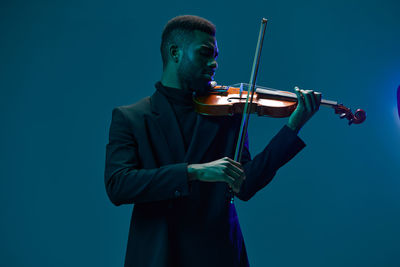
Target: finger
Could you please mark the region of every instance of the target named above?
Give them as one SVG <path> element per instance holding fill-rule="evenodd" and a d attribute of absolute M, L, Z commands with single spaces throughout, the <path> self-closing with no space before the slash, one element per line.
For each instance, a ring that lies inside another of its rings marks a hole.
<path fill-rule="evenodd" d="M 224 173 L 222 181 L 226 182 L 231 188 L 234 185 L 235 181 L 235 179 L 230 175 L 226 172 L 224 170 Z"/>
<path fill-rule="evenodd" d="M 314 112 L 315 112 L 319 110 L 320 105 L 322 97 L 322 94 L 319 92 L 317 92 L 313 91 L 313 96 Z"/>
<path fill-rule="evenodd" d="M 232 158 L 226 157 L 225 158 L 225 159 L 236 166 L 240 168 L 242 168 L 241 163 L 238 162 L 231 159 Z"/>
<path fill-rule="evenodd" d="M 314 94 L 316 98 L 317 107 L 317 111 L 319 108 L 321 103 L 322 97 L 322 93 L 318 92 L 315 92 Z"/>
<path fill-rule="evenodd" d="M 237 180 L 234 185 L 233 188 L 232 188 L 235 193 L 239 193 L 244 179 L 239 179 L 241 180 Z"/>
<path fill-rule="evenodd" d="M 239 193 L 240 191 L 240 187 L 233 187 L 232 189 L 235 193 Z"/>
<path fill-rule="evenodd" d="M 246 176 L 244 172 L 242 175 L 238 176 L 235 177 L 234 187 L 238 187 L 239 185 L 239 188 L 242 183 L 246 178 Z"/>
<path fill-rule="evenodd" d="M 243 171 L 242 171 L 235 169 L 236 167 L 231 168 L 227 167 L 224 169 L 224 173 L 230 178 L 233 179 L 233 183 L 234 182 L 239 179 L 240 179 L 241 176 L 243 176 Z"/>
<path fill-rule="evenodd" d="M 300 89 L 298 88 L 300 87 L 295 86 L 294 88 L 296 96 L 297 96 L 298 103 L 297 105 L 301 107 L 299 108 L 303 108 L 304 106 L 304 97 Z"/>
<path fill-rule="evenodd" d="M 322 94 L 319 92 L 317 92 L 313 91 L 313 97 L 315 105 L 314 110 L 314 112 L 318 111 L 319 109 L 322 97 Z"/>
<path fill-rule="evenodd" d="M 241 183 L 242 185 L 244 178 L 245 180 L 245 176 L 244 171 L 241 175 L 234 171 L 233 170 L 233 169 L 226 168 L 224 171 L 226 175 L 226 179 L 225 181 L 232 190 L 237 193 L 240 191 Z"/>
<path fill-rule="evenodd" d="M 304 97 L 305 107 L 306 111 L 311 113 L 312 111 L 312 104 L 311 95 L 304 90 L 302 90 L 303 95 Z"/>
<path fill-rule="evenodd" d="M 226 159 L 228 160 L 229 165 L 227 165 L 228 167 L 240 176 L 243 176 L 244 174 L 244 170 L 241 164 L 241 163 L 238 162 L 231 159 L 227 157 Z"/>
<path fill-rule="evenodd" d="M 311 106 L 311 112 L 314 112 L 317 108 L 316 98 L 314 94 L 314 91 L 312 90 L 306 90 L 307 93 L 305 94 L 309 95 L 311 102 L 310 100 Z"/>
<path fill-rule="evenodd" d="M 235 179 L 238 179 L 244 176 L 244 171 L 241 165 L 239 167 L 232 164 L 232 165 L 229 166 L 230 170 L 232 170 L 235 174 Z"/>

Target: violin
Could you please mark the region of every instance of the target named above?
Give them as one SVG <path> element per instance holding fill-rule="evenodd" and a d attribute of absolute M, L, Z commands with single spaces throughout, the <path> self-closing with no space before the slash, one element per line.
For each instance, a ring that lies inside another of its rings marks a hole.
<path fill-rule="evenodd" d="M 242 118 L 235 149 L 234 160 L 237 162 L 241 162 L 242 153 L 249 120 L 250 113 L 256 113 L 261 116 L 282 117 L 290 116 L 297 106 L 297 95 L 291 92 L 281 91 L 269 88 L 256 87 L 256 81 L 267 22 L 267 19 L 262 18 L 260 28 L 249 84 L 239 84 L 239 87 L 231 86 L 218 86 L 215 81 L 210 82 L 210 90 L 208 95 L 204 96 L 196 96 L 195 94 L 193 98 L 196 111 L 201 114 L 219 116 L 233 115 L 237 113 L 242 114 Z M 362 123 L 366 118 L 366 112 L 358 108 L 353 115 L 350 109 L 334 101 L 326 100 L 321 100 L 321 105 L 333 107 L 335 111 L 342 118 L 348 119 L 349 125 Z M 234 194 L 230 188 L 231 204 L 234 202 Z M 244 86 L 248 86 L 248 91 L 244 90 Z M 244 98 L 243 94 L 248 94 Z"/>
<path fill-rule="evenodd" d="M 246 101 L 246 96 L 249 89 L 249 84 L 242 83 L 229 86 L 216 85 L 216 81 L 213 81 L 208 95 L 204 96 L 194 97 L 194 103 L 196 112 L 204 115 L 221 116 L 230 116 L 243 113 Z M 266 87 L 256 86 L 252 101 L 249 107 L 249 112 L 261 116 L 267 116 L 276 118 L 289 117 L 297 106 L 297 94 Z M 361 109 L 357 109 L 353 115 L 351 109 L 335 101 L 322 99 L 320 106 L 333 107 L 335 114 L 339 114 L 341 119 L 346 118 L 349 125 L 362 123 L 366 118 L 366 112 Z"/>

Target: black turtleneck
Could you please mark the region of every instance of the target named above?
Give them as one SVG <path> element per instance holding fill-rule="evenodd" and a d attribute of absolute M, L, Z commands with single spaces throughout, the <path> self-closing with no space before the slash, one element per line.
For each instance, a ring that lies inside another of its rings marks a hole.
<path fill-rule="evenodd" d="M 195 125 L 197 118 L 197 114 L 194 109 L 193 98 L 192 99 L 193 92 L 175 88 L 163 86 L 161 82 L 157 82 L 155 86 L 157 90 L 165 96 L 171 105 L 173 109 L 179 125 L 181 133 L 184 139 L 185 151 L 187 151 L 191 141 L 194 130 Z"/>

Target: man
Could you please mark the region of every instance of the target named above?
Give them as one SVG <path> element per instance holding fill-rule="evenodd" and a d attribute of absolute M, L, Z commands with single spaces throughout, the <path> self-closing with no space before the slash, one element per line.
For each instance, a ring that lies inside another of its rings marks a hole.
<path fill-rule="evenodd" d="M 210 22 L 197 16 L 179 16 L 169 21 L 162 34 L 161 52 L 163 61 L 163 74 L 154 94 L 132 105 L 114 108 L 106 154 L 105 183 L 109 198 L 116 205 L 135 204 L 132 216 L 125 261 L 125 266 L 182 266 L 186 267 L 201 266 L 248 266 L 247 255 L 234 205 L 230 203 L 231 189 L 239 199 L 248 200 L 259 190 L 269 183 L 278 169 L 298 153 L 306 145 L 298 138 L 297 133 L 307 120 L 318 110 L 321 96 L 311 91 L 296 90 L 298 105 L 288 122 L 261 153 L 251 160 L 246 141 L 241 163 L 232 160 L 240 124 L 241 116 L 219 117 L 200 115 L 194 112 L 192 94 L 206 94 L 217 67 L 218 46 L 215 37 L 215 26 Z"/>

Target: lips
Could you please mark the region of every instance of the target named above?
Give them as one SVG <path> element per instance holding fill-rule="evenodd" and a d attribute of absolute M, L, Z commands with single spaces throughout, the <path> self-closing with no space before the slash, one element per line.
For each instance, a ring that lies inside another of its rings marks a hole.
<path fill-rule="evenodd" d="M 206 78 L 206 79 L 210 81 L 213 80 L 213 74 L 206 73 L 202 75 Z"/>
<path fill-rule="evenodd" d="M 207 71 L 209 72 L 204 72 L 204 75 L 208 75 L 211 79 L 215 74 L 215 72 L 213 71 Z"/>

